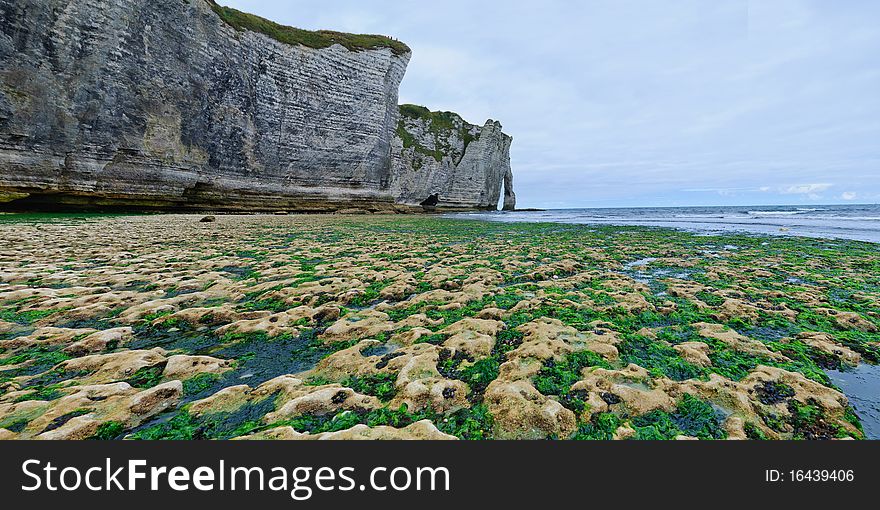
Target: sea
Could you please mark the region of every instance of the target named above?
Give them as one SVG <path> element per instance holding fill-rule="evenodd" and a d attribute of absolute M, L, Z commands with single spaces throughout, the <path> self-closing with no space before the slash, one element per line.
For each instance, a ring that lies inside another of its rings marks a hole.
<path fill-rule="evenodd" d="M 446 216 L 505 222 L 552 222 L 580 224 L 643 226 L 665 227 L 706 234 L 731 233 L 745 233 L 855 240 L 876 243 L 880 243 L 880 204 L 874 205 L 784 206 L 687 207 L 641 208 L 564 209 L 559 210 L 502 212 L 456 213 Z"/>

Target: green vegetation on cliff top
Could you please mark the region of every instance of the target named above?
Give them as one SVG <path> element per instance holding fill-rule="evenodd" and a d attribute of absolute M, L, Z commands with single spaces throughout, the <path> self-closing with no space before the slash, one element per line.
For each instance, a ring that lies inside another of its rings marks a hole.
<path fill-rule="evenodd" d="M 280 42 L 293 45 L 297 44 L 316 49 L 326 48 L 338 43 L 352 51 L 368 50 L 384 48 L 389 48 L 397 55 L 401 55 L 411 52 L 410 48 L 405 44 L 386 36 L 362 34 L 351 34 L 325 30 L 311 31 L 285 26 L 255 15 L 242 12 L 232 8 L 218 5 L 214 0 L 206 0 L 214 12 L 227 24 L 239 31 L 248 30 L 266 35 Z"/>
<path fill-rule="evenodd" d="M 408 104 L 399 106 L 401 118 L 398 125 L 397 134 L 404 144 L 405 149 L 415 147 L 416 152 L 434 158 L 437 162 L 442 161 L 443 157 L 453 153 L 448 139 L 453 132 L 457 132 L 459 138 L 463 140 L 465 151 L 470 143 L 477 138 L 471 134 L 473 125 L 464 120 L 457 113 L 440 111 L 434 112 L 423 106 Z M 420 145 L 413 135 L 407 131 L 405 122 L 406 118 L 414 120 L 421 120 L 425 122 L 435 141 L 435 150 Z M 457 157 L 458 161 L 464 155 L 464 151 Z"/>

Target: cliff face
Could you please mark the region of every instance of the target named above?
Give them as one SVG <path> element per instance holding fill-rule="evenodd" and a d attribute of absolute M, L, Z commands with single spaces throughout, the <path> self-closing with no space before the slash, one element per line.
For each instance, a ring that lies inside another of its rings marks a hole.
<path fill-rule="evenodd" d="M 424 108 L 406 104 L 402 108 L 396 136 L 392 143 L 392 192 L 400 203 L 444 209 L 497 209 L 503 188 L 504 194 L 504 208 L 508 211 L 516 207 L 510 158 L 511 137 L 503 133 L 500 123 L 490 120 L 482 127 L 469 124 L 456 114 L 448 112 L 430 112 Z"/>
<path fill-rule="evenodd" d="M 298 31 L 220 7 L 205 0 L 0 0 L 0 202 L 33 205 L 105 205 L 189 209 L 325 211 L 353 208 L 377 211 L 401 209 L 393 183 L 392 144 L 398 124 L 398 89 L 411 54 L 406 46 L 385 37 Z M 450 187 L 450 199 L 463 205 L 473 194 L 465 183 Z M 475 152 L 466 175 L 472 176 L 491 154 Z M 500 130 L 490 138 L 503 146 Z M 479 204 L 491 202 L 490 189 Z"/>
<path fill-rule="evenodd" d="M 397 120 L 397 91 L 410 56 L 385 48 L 355 52 L 338 45 L 323 49 L 285 44 L 253 31 L 238 31 L 222 21 L 205 0 L 2 0 L 0 118 L 0 187 L 37 195 L 62 193 L 48 199 L 188 207 L 326 209 L 341 203 L 368 207 L 387 206 L 392 198 L 386 190 L 390 177 L 390 142 Z"/>

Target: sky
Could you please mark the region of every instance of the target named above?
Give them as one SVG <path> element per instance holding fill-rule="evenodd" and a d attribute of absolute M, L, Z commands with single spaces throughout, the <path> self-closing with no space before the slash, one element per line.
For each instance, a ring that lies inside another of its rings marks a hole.
<path fill-rule="evenodd" d="M 873 0 L 541 0 L 445 0 L 438 2 L 391 0 L 219 0 L 223 4 L 295 27 L 390 35 L 412 47 L 413 56 L 400 90 L 401 102 L 456 112 L 475 125 L 495 118 L 514 139 L 511 155 L 519 207 L 554 208 L 655 206 L 880 203 L 880 2 Z"/>

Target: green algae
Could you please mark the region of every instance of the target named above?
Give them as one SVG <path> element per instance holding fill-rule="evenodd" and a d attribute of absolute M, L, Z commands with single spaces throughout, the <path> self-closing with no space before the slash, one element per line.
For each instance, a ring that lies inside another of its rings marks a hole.
<path fill-rule="evenodd" d="M 677 381 L 681 381 L 698 377 L 705 375 L 705 370 L 682 359 L 675 349 L 649 339 L 645 337 L 632 336 L 618 346 L 622 362 L 635 364 L 647 369 L 654 377 L 661 377 L 665 376 Z"/>
<path fill-rule="evenodd" d="M 595 367 L 611 369 L 611 365 L 598 355 L 590 351 L 582 351 L 567 355 L 563 361 L 548 360 L 533 379 L 534 385 L 537 390 L 544 394 L 558 397 L 561 403 L 577 414 L 582 413 L 586 408 L 585 395 L 579 392 L 572 391 L 571 387 L 582 378 L 582 371 L 586 368 L 591 368 Z"/>
<path fill-rule="evenodd" d="M 124 433 L 126 428 L 124 424 L 116 421 L 106 421 L 108 422 L 101 423 L 95 433 L 88 439 L 93 440 L 112 440 L 120 438 Z"/>
<path fill-rule="evenodd" d="M 362 423 L 370 427 L 387 426 L 395 428 L 403 428 L 419 421 L 431 420 L 440 431 L 465 440 L 481 440 L 490 439 L 494 424 L 491 414 L 486 406 L 478 405 L 446 415 L 439 414 L 430 409 L 414 412 L 410 412 L 405 404 L 397 409 L 387 407 L 370 411 L 345 411 L 332 415 L 305 415 L 293 419 L 275 423 L 265 428 L 271 428 L 281 426 L 290 426 L 299 432 L 314 434 L 343 431 Z"/>
<path fill-rule="evenodd" d="M 393 399 L 397 391 L 395 386 L 396 376 L 392 374 L 380 373 L 380 374 L 352 377 L 344 381 L 342 385 L 350 388 L 358 393 L 377 397 L 382 402 L 388 402 Z"/>
<path fill-rule="evenodd" d="M 580 425 L 577 431 L 572 438 L 572 440 L 585 441 L 609 441 L 613 439 L 616 432 L 622 424 L 621 418 L 612 413 L 600 413 L 593 416 L 589 422 Z"/>
<path fill-rule="evenodd" d="M 678 402 L 675 412 L 669 413 L 658 410 L 645 415 L 634 418 L 631 423 L 636 432 L 636 440 L 670 440 L 682 435 L 702 439 L 727 439 L 727 434 L 722 427 L 722 419 L 719 413 L 709 403 L 687 394 Z"/>
<path fill-rule="evenodd" d="M 545 365 L 534 382 L 538 389 L 577 413 L 587 412 L 583 395 L 570 390 L 586 367 L 622 369 L 630 362 L 648 370 L 651 378 L 704 381 L 713 373 L 739 382 L 762 364 L 798 373 L 829 387 L 825 370 L 841 368 L 842 357 L 810 346 L 796 337 L 803 332 L 829 333 L 835 342 L 860 354 L 865 361 L 877 363 L 880 334 L 867 328 L 854 330 L 815 310 L 819 307 L 858 314 L 866 323 L 878 325 L 880 281 L 875 273 L 878 248 L 864 243 L 840 242 L 830 249 L 827 242 L 739 236 L 700 237 L 654 229 L 545 225 L 507 225 L 408 217 L 392 219 L 337 219 L 313 236 L 326 247 L 318 256 L 310 250 L 285 247 L 304 236 L 283 228 L 269 229 L 245 249 L 224 249 L 243 262 L 225 267 L 229 280 L 247 285 L 279 279 L 277 286 L 212 303 L 232 302 L 237 310 L 279 312 L 304 304 L 311 306 L 336 300 L 336 294 L 316 296 L 302 303 L 270 297 L 268 293 L 338 275 L 334 266 L 339 257 L 358 257 L 356 267 L 378 272 L 401 272 L 416 279 L 416 295 L 438 288 L 457 289 L 477 267 L 498 271 L 503 282 L 489 294 L 467 301 L 460 309 L 440 309 L 444 302 L 379 297 L 390 281 L 385 275 L 362 279 L 361 292 L 341 315 L 390 303 L 394 309 L 381 308 L 396 322 L 421 312 L 433 320 L 443 320 L 418 342 L 441 346 L 448 336 L 440 333 L 443 328 L 493 307 L 502 310 L 506 329 L 497 333 L 492 354 L 481 358 L 447 356 L 438 367 L 444 376 L 465 382 L 470 388 L 468 413 L 448 415 L 387 409 L 371 416 L 355 414 L 357 423 L 402 424 L 421 418 L 451 425 L 456 436 L 492 436 L 491 417 L 482 412 L 483 395 L 511 351 L 523 343 L 523 334 L 515 328 L 539 318 L 553 318 L 584 333 L 594 332 L 596 320 L 619 336 L 620 360 L 609 361 L 595 355 L 587 360 L 567 359 Z M 214 320 L 192 325 L 168 318 L 166 312 L 151 314 L 134 326 L 135 336 L 125 349 L 161 347 L 173 353 L 203 354 L 237 362 L 232 372 L 218 376 L 198 376 L 184 382 L 184 404 L 236 384 L 257 385 L 275 376 L 305 371 L 332 353 L 355 344 L 356 338 L 328 346 L 319 338 L 327 324 L 313 321 L 298 324 L 307 331 L 270 338 L 264 334 L 217 335 Z M 673 434 L 718 439 L 708 408 L 692 403 L 665 415 L 633 417 L 603 413 L 583 418 L 574 439 L 609 439 L 622 424 L 633 426 L 640 438 L 671 438 Z M 769 415 L 763 418 L 770 429 L 806 439 L 834 437 L 845 432 L 827 426 L 827 412 L 808 403 L 790 408 L 791 419 Z M 732 349 L 726 342 L 700 336 L 694 323 L 722 324 L 786 357 L 785 361 Z M 269 424 L 247 419 L 232 427 L 204 424 L 202 418 L 178 418 L 179 437 L 213 438 L 264 430 Z M 10 375 L 36 375 L 67 358 L 53 348 L 43 351 L 2 350 L 0 366 L 27 362 L 34 363 Z M 389 403 L 395 394 L 393 373 L 379 376 L 339 378 L 342 385 Z M 720 320 L 714 315 L 726 294 L 763 307 L 757 316 Z M 67 375 L 46 373 L 45 381 L 25 385 L 35 400 L 56 400 Z M 690 341 L 708 344 L 709 366 L 687 363 L 673 347 Z M 710 285 L 712 289 L 696 293 L 695 299 L 664 295 L 672 278 Z M 686 259 L 693 265 L 683 269 L 664 262 L 650 263 L 643 271 L 629 272 L 622 265 L 659 254 Z M 120 308 L 104 322 L 65 322 L 63 310 L 42 310 L 53 325 L 85 324 L 105 330 L 125 308 Z M 630 311 L 621 306 L 614 292 L 641 294 L 652 309 Z M 136 291 L 164 291 L 164 298 L 182 295 L 181 288 L 140 281 Z M 149 387 L 163 380 L 155 369 L 131 376 L 137 387 Z M 412 252 L 384 253 L 385 244 L 429 238 L 430 246 L 408 243 Z M 38 311 L 39 298 L 20 303 L 0 303 L 5 317 L 15 317 L 23 305 Z M 727 243 L 740 248 L 713 261 L 700 256 L 704 250 L 720 250 Z M 648 289 L 615 280 L 617 275 L 646 277 Z M 754 423 L 746 423 L 746 436 L 756 439 L 767 437 Z M 551 267 L 565 258 L 579 263 L 574 271 Z M 777 395 L 787 407 L 789 391 L 774 387 L 764 395 Z M 352 244 L 356 238 L 357 248 L 333 253 L 334 243 Z M 796 294 L 825 297 L 820 305 L 809 303 Z M 352 423 L 353 417 L 340 415 L 332 428 Z M 451 275 L 434 279 L 434 268 L 450 269 Z M 377 338 L 381 343 L 405 329 L 400 327 Z M 276 266 L 279 249 L 292 263 Z M 858 428 L 859 418 L 850 410 L 845 419 Z M 748 272 L 757 267 L 766 267 L 766 275 L 757 277 Z M 239 419 L 223 415 L 210 418 L 211 423 Z M 777 306 L 797 312 L 789 318 L 778 313 Z M 283 283 L 270 269 L 287 270 Z M 32 321 L 22 318 L 10 322 L 26 328 Z M 531 306 L 510 311 L 525 300 L 536 300 Z M 324 425 L 302 425 L 304 431 L 320 430 Z M 716 266 L 729 269 L 729 273 L 711 273 Z M 174 410 L 157 421 L 179 415 Z M 507 265 L 513 258 L 523 265 Z"/>

